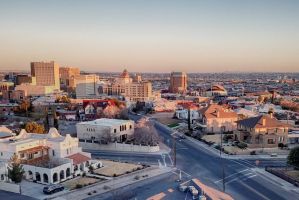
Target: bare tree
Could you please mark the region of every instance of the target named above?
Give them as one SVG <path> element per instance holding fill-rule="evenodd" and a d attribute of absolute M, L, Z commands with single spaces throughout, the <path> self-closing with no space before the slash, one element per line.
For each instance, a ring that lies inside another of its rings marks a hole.
<path fill-rule="evenodd" d="M 158 145 L 158 144 L 160 140 L 159 136 L 154 126 L 153 122 L 149 121 L 145 119 L 140 119 L 136 125 L 134 133 L 134 140 L 136 144 L 141 144 L 155 146 L 153 145 Z"/>

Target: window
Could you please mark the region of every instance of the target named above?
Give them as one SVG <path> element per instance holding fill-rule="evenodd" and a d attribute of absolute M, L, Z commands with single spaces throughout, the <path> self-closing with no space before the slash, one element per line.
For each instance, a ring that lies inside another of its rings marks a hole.
<path fill-rule="evenodd" d="M 274 139 L 268 139 L 268 144 L 274 144 L 275 143 Z"/>
<path fill-rule="evenodd" d="M 114 133 L 116 133 L 116 129 L 114 129 Z"/>
<path fill-rule="evenodd" d="M 55 150 L 52 150 L 52 155 L 55 156 Z"/>
<path fill-rule="evenodd" d="M 3 152 L 0 152 L 0 156 L 3 156 Z"/>

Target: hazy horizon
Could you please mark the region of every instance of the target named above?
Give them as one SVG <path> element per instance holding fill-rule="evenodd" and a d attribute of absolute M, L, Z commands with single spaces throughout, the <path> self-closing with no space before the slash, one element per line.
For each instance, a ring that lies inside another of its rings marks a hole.
<path fill-rule="evenodd" d="M 174 0 L 156 1 L 134 0 L 122 1 L 118 0 L 106 1 L 33 1 L 0 1 L 0 23 L 1 27 L 0 38 L 0 70 L 30 70 L 30 62 L 55 60 L 60 66 L 71 66 L 78 67 L 83 71 L 110 72 L 120 72 L 125 68 L 132 72 L 158 72 L 185 71 L 189 73 L 212 72 L 299 72 L 299 1 L 293 0 L 274 0 L 270 1 L 264 0 L 241 1 L 233 0 L 219 1 L 215 0 L 205 1 L 198 0 L 180 1 Z"/>

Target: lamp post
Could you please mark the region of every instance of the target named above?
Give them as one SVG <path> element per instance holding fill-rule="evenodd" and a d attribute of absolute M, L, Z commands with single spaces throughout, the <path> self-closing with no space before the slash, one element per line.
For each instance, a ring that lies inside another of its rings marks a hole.
<path fill-rule="evenodd" d="M 225 166 L 224 159 L 222 155 L 222 150 L 223 144 L 222 146 L 223 137 L 223 133 L 225 129 L 225 128 L 223 125 L 221 128 L 221 134 L 220 149 L 220 156 L 222 167 L 222 182 L 223 192 L 225 192 Z"/>

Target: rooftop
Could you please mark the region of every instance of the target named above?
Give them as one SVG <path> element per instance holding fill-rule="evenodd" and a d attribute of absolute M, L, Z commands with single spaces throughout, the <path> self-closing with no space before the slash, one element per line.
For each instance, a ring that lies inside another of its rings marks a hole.
<path fill-rule="evenodd" d="M 132 122 L 132 120 L 128 120 L 114 119 L 104 118 L 100 118 L 102 119 L 98 119 L 91 121 L 81 122 L 77 124 L 95 125 L 104 126 L 108 126 L 121 125 L 128 122 Z"/>
<path fill-rule="evenodd" d="M 71 159 L 73 160 L 73 164 L 75 165 L 80 164 L 89 160 L 90 160 L 90 158 L 80 153 L 75 153 L 77 154 L 74 154 L 70 156 L 66 157 L 67 158 Z"/>

